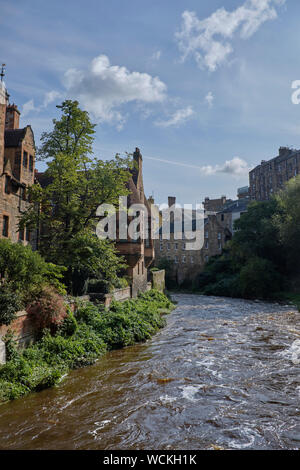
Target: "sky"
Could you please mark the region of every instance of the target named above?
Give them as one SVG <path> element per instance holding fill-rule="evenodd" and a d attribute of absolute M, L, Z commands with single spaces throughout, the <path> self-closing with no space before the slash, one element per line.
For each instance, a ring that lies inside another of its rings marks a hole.
<path fill-rule="evenodd" d="M 237 188 L 248 184 L 248 171 L 263 160 L 275 157 L 280 146 L 300 147 L 300 107 L 292 103 L 293 82 L 300 79 L 300 0 L 104 0 L 51 0 L 0 0 L 0 61 L 6 64 L 5 83 L 12 99 L 21 109 L 21 127 L 31 123 L 38 146 L 41 132 L 52 130 L 52 119 L 60 116 L 56 106 L 65 99 L 77 99 L 81 107 L 89 112 L 93 123 L 97 123 L 94 153 L 98 158 L 111 159 L 117 153 L 133 152 L 138 146 L 143 156 L 145 193 L 154 196 L 156 203 L 165 203 L 168 196 L 175 196 L 180 204 L 200 204 L 205 197 L 236 197 Z M 38 169 L 43 170 L 46 164 L 38 163 Z"/>

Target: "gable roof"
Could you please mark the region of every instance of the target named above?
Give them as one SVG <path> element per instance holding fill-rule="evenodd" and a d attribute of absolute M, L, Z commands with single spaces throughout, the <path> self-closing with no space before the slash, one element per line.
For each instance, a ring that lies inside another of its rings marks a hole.
<path fill-rule="evenodd" d="M 6 129 L 5 132 L 5 147 L 18 147 L 23 140 L 26 134 L 27 128 L 26 126 L 25 128 L 21 129 Z"/>

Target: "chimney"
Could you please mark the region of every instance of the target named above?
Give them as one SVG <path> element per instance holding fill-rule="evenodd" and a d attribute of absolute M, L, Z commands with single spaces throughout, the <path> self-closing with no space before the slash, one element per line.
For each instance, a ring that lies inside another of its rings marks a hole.
<path fill-rule="evenodd" d="M 168 206 L 169 208 L 173 206 L 175 206 L 176 202 L 176 197 L 173 197 L 169 196 L 168 199 Z"/>
<path fill-rule="evenodd" d="M 15 104 L 14 104 L 7 106 L 6 113 L 6 117 L 5 128 L 14 130 L 15 129 L 19 129 L 19 126 L 20 112 Z"/>

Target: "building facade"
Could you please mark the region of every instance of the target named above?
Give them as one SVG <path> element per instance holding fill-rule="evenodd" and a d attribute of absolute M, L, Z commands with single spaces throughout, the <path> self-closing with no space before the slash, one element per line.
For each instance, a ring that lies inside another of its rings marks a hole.
<path fill-rule="evenodd" d="M 29 206 L 27 191 L 28 187 L 32 185 L 34 181 L 35 155 L 35 148 L 34 135 L 30 125 L 20 129 L 19 125 L 20 113 L 16 105 L 9 103 L 9 96 L 5 87 L 4 82 L 0 82 L 0 238 L 8 238 L 15 242 L 20 242 L 24 244 L 30 243 L 31 234 L 29 229 L 19 230 L 19 219 Z"/>
<path fill-rule="evenodd" d="M 219 221 L 216 213 L 211 213 L 208 215 L 204 215 L 203 223 L 200 228 L 201 232 L 197 235 L 198 239 L 202 239 L 203 245 L 201 249 L 193 250 L 188 250 L 190 233 L 187 233 L 185 238 L 184 225 L 182 223 L 182 231 L 177 233 L 176 223 L 170 218 L 170 235 L 169 239 L 165 239 L 160 229 L 159 238 L 155 240 L 155 265 L 159 267 L 161 260 L 166 260 L 170 261 L 172 279 L 179 285 L 183 284 L 184 282 L 193 283 L 197 277 L 203 270 L 210 257 L 221 254 L 225 244 L 230 238 L 230 232 Z M 169 198 L 169 207 L 175 206 L 176 198 Z M 194 218 L 192 221 L 192 233 L 198 229 Z"/>
<path fill-rule="evenodd" d="M 291 149 L 287 147 L 280 147 L 278 156 L 267 161 L 260 161 L 262 163 L 249 172 L 249 192 L 251 200 L 264 201 L 269 200 L 275 193 L 284 188 L 284 184 L 292 178 L 300 174 L 300 150 Z"/>
<path fill-rule="evenodd" d="M 144 192 L 143 177 L 143 159 L 140 151 L 137 147 L 133 154 L 134 166 L 131 172 L 131 176 L 127 184 L 130 193 L 127 199 L 127 210 L 134 204 L 140 205 L 146 207 L 146 212 L 141 211 L 140 215 L 141 219 L 140 236 L 137 240 L 131 239 L 128 233 L 127 239 L 120 239 L 120 221 L 119 214 L 117 214 L 117 234 L 116 247 L 119 253 L 124 256 L 128 266 L 127 271 L 127 275 L 131 282 L 132 296 L 135 297 L 141 292 L 147 291 L 148 275 L 148 269 L 154 261 L 154 245 L 152 233 L 152 229 L 151 206 L 146 197 Z M 127 226 L 133 221 L 134 217 L 127 214 Z M 148 217 L 147 224 L 148 229 L 146 234 L 143 228 L 145 223 L 144 217 Z"/>

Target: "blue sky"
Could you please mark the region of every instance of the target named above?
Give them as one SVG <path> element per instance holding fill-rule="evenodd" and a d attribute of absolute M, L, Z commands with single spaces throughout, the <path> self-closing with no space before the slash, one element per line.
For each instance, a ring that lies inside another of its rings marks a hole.
<path fill-rule="evenodd" d="M 180 203 L 200 203 L 205 196 L 217 197 L 223 194 L 235 198 L 237 188 L 248 183 L 248 168 L 276 155 L 280 145 L 300 147 L 300 107 L 291 103 L 291 82 L 300 79 L 299 52 L 300 34 L 299 30 L 300 2 L 296 0 L 127 0 L 68 0 L 47 2 L 43 0 L 0 0 L 0 61 L 7 63 L 6 84 L 13 102 L 17 103 L 23 113 L 21 125 L 32 124 L 38 142 L 41 131 L 51 129 L 51 119 L 57 115 L 56 105 L 66 97 L 78 99 L 82 107 L 90 112 L 92 121 L 98 123 L 94 151 L 101 158 L 111 158 L 115 153 L 132 152 L 137 145 L 144 155 L 144 177 L 146 194 L 153 194 L 157 202 L 164 203 L 169 195 L 175 195 Z"/>

